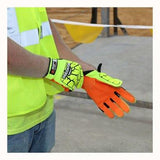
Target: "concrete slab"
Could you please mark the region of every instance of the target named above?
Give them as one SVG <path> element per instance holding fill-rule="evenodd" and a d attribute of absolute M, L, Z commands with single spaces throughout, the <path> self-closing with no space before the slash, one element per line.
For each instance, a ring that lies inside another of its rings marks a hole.
<path fill-rule="evenodd" d="M 152 110 L 148 109 L 140 108 L 131 106 L 131 111 L 122 118 L 118 118 L 110 119 L 101 112 L 94 103 L 93 101 L 79 98 L 75 98 L 71 97 L 61 96 L 62 99 L 57 101 L 55 105 L 56 111 L 56 144 L 52 151 L 53 152 L 152 152 Z"/>
<path fill-rule="evenodd" d="M 53 152 L 152 152 L 152 109 L 140 108 L 135 106 L 131 106 L 131 111 L 122 118 L 118 118 L 110 119 L 103 114 L 91 100 L 57 95 L 60 97 L 55 101 L 55 106 L 57 115 L 56 130 L 56 144 L 52 151 Z M 134 94 L 138 100 L 142 100 L 152 102 L 152 37 L 141 37 L 119 36 L 117 37 L 103 38 L 99 38 L 94 42 L 90 44 L 84 44 L 77 47 L 73 50 L 80 58 L 96 66 L 102 62 L 103 64 L 102 71 L 105 72 L 114 77 L 118 77 L 124 81 L 124 87 Z"/>

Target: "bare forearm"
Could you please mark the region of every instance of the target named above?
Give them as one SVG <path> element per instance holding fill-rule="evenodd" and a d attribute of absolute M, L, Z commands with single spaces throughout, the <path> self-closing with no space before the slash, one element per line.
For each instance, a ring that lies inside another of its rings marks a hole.
<path fill-rule="evenodd" d="M 49 60 L 47 58 L 33 54 L 26 50 L 22 47 L 15 43 L 15 42 L 8 38 L 8 72 L 9 74 L 22 76 L 29 77 L 35 77 L 40 78 L 44 76 L 47 71 L 48 67 Z"/>
<path fill-rule="evenodd" d="M 84 71 L 89 70 L 93 70 L 96 68 L 90 64 L 87 63 L 83 61 L 73 53 L 72 52 L 71 50 L 64 42 L 57 31 L 53 23 L 51 21 L 50 23 L 51 27 L 53 36 L 54 36 L 54 38 L 56 45 L 60 58 L 61 58 L 77 62 L 78 63 L 82 66 L 82 68 Z"/>

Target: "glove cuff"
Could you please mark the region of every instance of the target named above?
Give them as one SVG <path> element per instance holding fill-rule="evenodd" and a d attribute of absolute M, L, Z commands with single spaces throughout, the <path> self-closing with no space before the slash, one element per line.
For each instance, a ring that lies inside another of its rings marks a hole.
<path fill-rule="evenodd" d="M 55 59 L 49 58 L 49 63 L 47 72 L 44 77 L 48 79 L 53 79 L 53 78 L 55 74 L 57 69 L 58 61 Z"/>

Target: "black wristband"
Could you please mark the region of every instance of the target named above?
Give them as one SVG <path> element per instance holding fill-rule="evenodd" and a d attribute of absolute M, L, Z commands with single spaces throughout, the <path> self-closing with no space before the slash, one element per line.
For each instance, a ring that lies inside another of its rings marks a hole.
<path fill-rule="evenodd" d="M 43 78 L 46 77 L 49 71 L 51 60 L 51 58 L 47 58 L 49 59 L 48 67 L 47 71 L 43 77 Z"/>

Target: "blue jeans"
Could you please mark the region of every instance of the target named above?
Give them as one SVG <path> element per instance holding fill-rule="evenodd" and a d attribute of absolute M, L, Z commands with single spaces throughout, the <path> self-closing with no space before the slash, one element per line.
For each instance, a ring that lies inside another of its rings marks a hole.
<path fill-rule="evenodd" d="M 18 134 L 8 136 L 8 152 L 50 152 L 52 148 L 55 144 L 55 123 L 56 115 L 54 110 L 53 112 L 49 118 L 33 127 L 26 131 Z"/>

